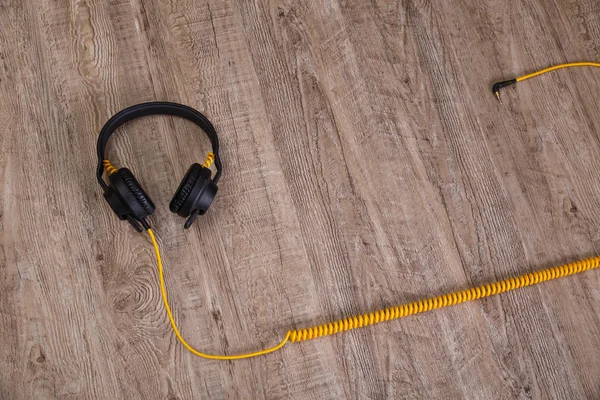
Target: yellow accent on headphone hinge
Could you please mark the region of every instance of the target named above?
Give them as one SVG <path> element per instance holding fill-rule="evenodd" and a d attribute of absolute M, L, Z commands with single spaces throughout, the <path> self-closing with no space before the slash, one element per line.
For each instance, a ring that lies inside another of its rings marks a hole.
<path fill-rule="evenodd" d="M 110 161 L 108 159 L 104 159 L 106 160 L 103 160 L 103 166 L 109 175 L 111 175 L 118 171 L 118 169 L 112 165 Z"/>
<path fill-rule="evenodd" d="M 214 160 L 215 156 L 213 152 L 209 152 L 206 157 L 205 161 L 201 164 L 202 166 L 203 167 L 209 169 L 212 164 Z"/>

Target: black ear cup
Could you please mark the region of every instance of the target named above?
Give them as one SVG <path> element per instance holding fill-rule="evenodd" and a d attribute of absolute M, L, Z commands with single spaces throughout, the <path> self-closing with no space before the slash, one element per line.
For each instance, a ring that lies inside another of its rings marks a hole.
<path fill-rule="evenodd" d="M 141 222 L 145 228 L 146 224 L 145 218 L 153 213 L 156 210 L 154 204 L 130 171 L 126 168 L 122 168 L 109 176 L 109 180 L 110 184 L 103 194 L 105 198 L 117 216 L 122 220 L 127 219 L 137 230 L 141 232 L 142 228 L 138 222 Z"/>
<path fill-rule="evenodd" d="M 182 217 L 188 218 L 184 226 L 187 229 L 198 215 L 202 215 L 206 212 L 213 200 L 219 187 L 211 180 L 211 170 L 195 163 L 189 168 L 174 195 L 169 206 L 170 210 Z"/>
<path fill-rule="evenodd" d="M 179 213 L 183 205 L 189 196 L 189 195 L 198 179 L 199 178 L 202 167 L 200 164 L 194 163 L 190 167 L 186 173 L 174 195 L 169 205 L 170 211 L 174 213 Z"/>
<path fill-rule="evenodd" d="M 149 197 L 145 192 L 130 170 L 126 168 L 121 168 L 116 173 L 121 177 L 127 187 L 144 211 L 146 215 L 145 216 L 151 215 L 155 211 L 155 207 L 153 203 Z"/>

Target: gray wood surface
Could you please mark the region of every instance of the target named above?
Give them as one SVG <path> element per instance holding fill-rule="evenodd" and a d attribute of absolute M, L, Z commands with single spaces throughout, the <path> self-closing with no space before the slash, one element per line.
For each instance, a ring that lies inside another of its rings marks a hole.
<path fill-rule="evenodd" d="M 201 110 L 214 122 L 220 135 L 224 172 L 218 195 L 210 210 L 189 232 L 182 229 L 183 220 L 167 211 L 170 198 L 190 163 L 203 161 L 209 141 L 186 121 L 156 116 L 125 125 L 110 143 L 109 156 L 115 165 L 131 168 L 159 208 L 151 220 L 161 242 L 172 306 L 186 340 L 203 351 L 222 354 L 255 350 L 276 344 L 287 331 L 596 255 L 600 244 L 599 69 L 562 70 L 503 91 L 504 106 L 491 95 L 491 83 L 561 62 L 600 59 L 600 7 L 596 0 L 373 1 L 127 0 L 1 0 L 0 17 L 0 399 L 165 399 L 252 398 L 563 399 L 600 398 L 600 273 L 596 271 L 504 295 L 311 342 L 288 345 L 278 353 L 250 360 L 226 362 L 204 360 L 191 355 L 176 341 L 160 299 L 155 261 L 147 235 L 138 234 L 111 213 L 94 178 L 96 138 L 106 119 L 126 106 L 151 100 L 179 101 Z"/>

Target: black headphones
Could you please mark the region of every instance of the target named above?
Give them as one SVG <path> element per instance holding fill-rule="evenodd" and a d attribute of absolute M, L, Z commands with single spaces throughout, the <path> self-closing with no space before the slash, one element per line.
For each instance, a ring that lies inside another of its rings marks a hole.
<path fill-rule="evenodd" d="M 108 120 L 99 134 L 97 145 L 98 164 L 96 173 L 97 179 L 104 192 L 104 197 L 119 219 L 126 220 L 139 232 L 150 227 L 145 218 L 155 212 L 155 206 L 129 169 L 125 168 L 115 169 L 105 157 L 105 147 L 112 134 L 122 125 L 136 118 L 152 115 L 169 115 L 184 118 L 198 125 L 209 137 L 212 147 L 212 151 L 203 165 L 195 163 L 190 166 L 174 195 L 169 206 L 171 211 L 187 219 L 184 225 L 186 229 L 190 227 L 198 215 L 202 215 L 206 212 L 213 200 L 218 190 L 217 184 L 222 171 L 222 166 L 219 154 L 219 144 L 215 128 L 204 115 L 192 108 L 181 104 L 166 102 L 149 102 L 132 106 L 121 111 Z M 214 159 L 217 172 L 212 180 L 209 167 Z M 109 175 L 109 185 L 105 181 L 102 175 L 105 168 Z"/>

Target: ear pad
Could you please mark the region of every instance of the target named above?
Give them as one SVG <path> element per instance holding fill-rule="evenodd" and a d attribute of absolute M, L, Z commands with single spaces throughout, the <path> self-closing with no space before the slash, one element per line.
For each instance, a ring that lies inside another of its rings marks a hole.
<path fill-rule="evenodd" d="M 121 220 L 128 219 L 131 223 L 131 218 L 139 221 L 152 214 L 155 210 L 154 204 L 130 171 L 126 168 L 122 168 L 109 176 L 109 186 L 104 193 L 105 198 L 113 210 Z"/>
<path fill-rule="evenodd" d="M 189 195 L 198 179 L 202 166 L 194 162 L 190 167 L 186 173 L 174 195 L 169 205 L 170 211 L 174 213 L 178 213 L 189 196 Z"/>
<path fill-rule="evenodd" d="M 146 216 L 151 215 L 155 211 L 155 207 L 153 203 L 149 197 L 145 192 L 130 170 L 126 168 L 121 168 L 116 173 L 122 178 L 125 184 L 134 197 L 142 208 L 146 214 Z"/>
<path fill-rule="evenodd" d="M 169 206 L 170 210 L 182 217 L 186 218 L 195 213 L 200 215 L 204 214 L 212 202 L 217 192 L 218 188 L 216 184 L 211 181 L 211 170 L 201 166 L 200 164 L 194 163 L 187 171 L 172 199 Z"/>

